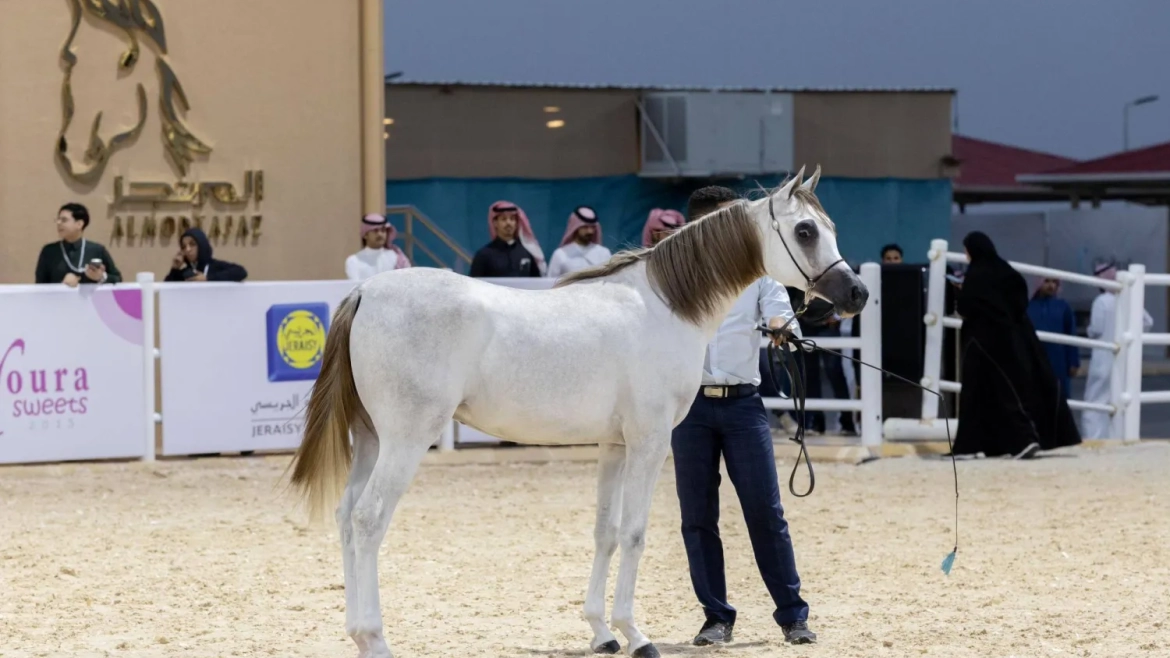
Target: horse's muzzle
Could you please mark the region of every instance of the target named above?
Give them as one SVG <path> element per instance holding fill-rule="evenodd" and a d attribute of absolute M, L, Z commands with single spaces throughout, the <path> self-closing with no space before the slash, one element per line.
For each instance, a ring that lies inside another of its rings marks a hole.
<path fill-rule="evenodd" d="M 824 274 L 816 286 L 816 293 L 834 305 L 838 314 L 844 317 L 849 317 L 860 313 L 864 308 L 868 300 L 869 292 L 867 288 L 858 276 L 846 266 L 841 265 L 831 269 Z"/>

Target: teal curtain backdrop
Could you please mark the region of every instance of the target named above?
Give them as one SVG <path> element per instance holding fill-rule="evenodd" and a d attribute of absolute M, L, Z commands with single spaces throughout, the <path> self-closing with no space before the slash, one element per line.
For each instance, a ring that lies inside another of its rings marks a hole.
<path fill-rule="evenodd" d="M 413 205 L 429 217 L 472 255 L 489 240 L 487 210 L 497 200 L 511 201 L 524 209 L 548 259 L 560 242 L 571 210 L 578 205 L 590 205 L 598 212 L 606 246 L 615 251 L 640 244 L 642 229 L 651 208 L 672 208 L 684 213 L 688 195 L 700 185 L 693 182 L 678 183 L 628 176 L 551 180 L 519 179 L 464 179 L 438 178 L 387 181 L 387 202 L 391 205 Z M 952 202 L 951 184 L 948 179 L 926 180 L 822 178 L 817 188 L 818 197 L 838 227 L 838 243 L 841 253 L 853 266 L 880 259 L 880 246 L 893 242 L 902 245 L 908 262 L 925 262 L 930 239 L 949 237 Z M 753 179 L 714 181 L 743 193 L 778 184 L 783 176 Z M 450 250 L 421 230 L 418 238 L 449 264 L 453 262 Z M 416 249 L 416 265 L 432 266 L 436 264 Z M 391 217 L 401 231 L 401 218 Z"/>

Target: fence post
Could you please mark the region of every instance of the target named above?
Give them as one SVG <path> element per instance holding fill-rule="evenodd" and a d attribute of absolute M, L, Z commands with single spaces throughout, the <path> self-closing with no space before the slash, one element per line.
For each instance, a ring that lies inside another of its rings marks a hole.
<path fill-rule="evenodd" d="M 155 447 L 156 437 L 156 415 L 155 404 L 156 386 L 155 367 L 156 367 L 154 278 L 153 272 L 138 272 L 136 280 L 140 287 L 143 336 L 143 369 L 144 401 L 144 433 L 145 448 L 143 461 L 155 461 L 156 453 Z"/>
<path fill-rule="evenodd" d="M 1118 346 L 1118 351 L 1114 354 L 1110 376 L 1110 397 L 1109 402 L 1115 410 L 1110 422 L 1110 438 L 1121 438 L 1124 434 L 1127 409 L 1124 400 L 1126 382 L 1125 369 L 1128 362 L 1128 343 L 1125 338 L 1127 332 L 1128 314 L 1128 304 L 1132 290 L 1130 273 L 1123 271 L 1117 273 L 1116 281 L 1123 287 L 1116 294 L 1113 322 L 1113 331 L 1114 341 Z"/>
<path fill-rule="evenodd" d="M 878 368 L 882 367 L 882 330 L 881 281 L 881 266 L 876 263 L 863 263 L 860 268 L 860 278 L 870 293 L 866 307 L 861 311 L 861 318 L 859 359 Z M 861 441 L 863 446 L 880 446 L 883 439 L 883 422 L 882 373 L 873 368 L 862 366 L 860 370 L 860 394 L 862 406 L 861 419 Z"/>
<path fill-rule="evenodd" d="M 1131 281 L 1128 305 L 1128 318 L 1126 322 L 1127 362 L 1125 368 L 1125 379 L 1126 383 L 1122 399 L 1126 409 L 1124 417 L 1124 431 L 1120 438 L 1127 440 L 1139 440 L 1141 432 L 1141 401 L 1142 375 L 1144 319 L 1144 284 L 1145 266 L 1141 264 L 1130 264 L 1129 271 Z"/>
<path fill-rule="evenodd" d="M 937 394 L 941 377 L 941 365 L 944 329 L 942 322 L 945 313 L 946 259 L 948 244 L 946 240 L 937 239 L 932 241 L 928 254 L 929 263 L 926 313 L 923 320 L 926 327 L 923 377 L 919 384 Z M 938 396 L 924 391 L 922 399 L 922 421 L 929 421 L 938 418 Z"/>

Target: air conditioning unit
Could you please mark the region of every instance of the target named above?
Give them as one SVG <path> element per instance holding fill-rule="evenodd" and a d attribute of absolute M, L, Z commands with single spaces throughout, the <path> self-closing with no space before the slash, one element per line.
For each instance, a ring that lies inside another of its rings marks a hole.
<path fill-rule="evenodd" d="M 641 134 L 641 160 L 640 175 L 647 177 L 707 177 L 775 174 L 793 170 L 794 102 L 791 93 L 698 91 L 694 92 L 652 92 L 644 94 L 639 102 Z"/>

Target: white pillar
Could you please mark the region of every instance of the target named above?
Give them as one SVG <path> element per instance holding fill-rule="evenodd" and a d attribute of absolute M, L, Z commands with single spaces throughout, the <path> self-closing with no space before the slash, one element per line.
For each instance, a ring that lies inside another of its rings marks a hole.
<path fill-rule="evenodd" d="M 1118 272 L 1116 280 L 1122 286 L 1121 290 L 1116 292 L 1116 300 L 1114 308 L 1113 327 L 1114 342 L 1118 344 L 1118 350 L 1114 355 L 1110 374 L 1109 401 L 1115 411 L 1110 421 L 1108 438 L 1121 438 L 1125 430 L 1125 418 L 1127 410 L 1124 400 L 1126 381 L 1125 372 L 1128 360 L 1129 344 L 1126 340 L 1129 302 L 1132 289 L 1132 277 L 1127 271 Z"/>
<path fill-rule="evenodd" d="M 860 337 L 862 345 L 859 351 L 859 359 L 877 368 L 882 368 L 882 337 L 881 268 L 877 263 L 863 263 L 860 268 L 860 278 L 869 291 L 869 298 L 865 307 L 861 313 Z M 881 444 L 883 423 L 882 373 L 863 364 L 860 369 L 860 387 L 862 408 L 861 417 L 861 443 L 866 446 L 877 446 Z"/>
<path fill-rule="evenodd" d="M 143 421 L 144 425 L 144 461 L 154 461 L 156 456 L 155 444 L 156 438 L 156 419 L 155 400 L 156 390 L 155 363 L 157 351 L 155 347 L 155 319 L 154 274 L 150 272 L 138 272 L 136 280 L 140 287 L 143 336 L 143 375 L 144 397 Z"/>
<path fill-rule="evenodd" d="M 924 364 L 923 374 L 920 385 L 938 394 L 941 375 L 941 365 L 944 329 L 942 322 L 945 313 L 946 259 L 948 244 L 946 240 L 932 240 L 928 256 L 929 261 L 927 307 L 924 322 L 926 326 Z M 922 399 L 922 420 L 927 421 L 938 418 L 938 396 L 924 391 Z"/>
<path fill-rule="evenodd" d="M 1124 426 L 1121 438 L 1128 440 L 1137 440 L 1141 438 L 1141 400 L 1143 348 L 1142 335 L 1144 331 L 1144 286 L 1145 266 L 1141 264 L 1130 264 L 1129 269 L 1131 283 L 1128 304 L 1128 318 L 1126 322 L 1127 358 L 1125 369 L 1125 384 L 1122 402 L 1125 406 Z"/>

